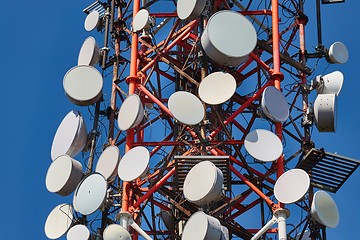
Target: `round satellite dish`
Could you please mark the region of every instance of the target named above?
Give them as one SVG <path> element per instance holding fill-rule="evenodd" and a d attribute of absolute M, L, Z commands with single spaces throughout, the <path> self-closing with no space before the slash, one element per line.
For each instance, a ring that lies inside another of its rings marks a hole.
<path fill-rule="evenodd" d="M 222 235 L 221 236 L 220 240 L 230 240 L 229 232 L 228 228 L 224 227 L 226 226 L 221 226 Z"/>
<path fill-rule="evenodd" d="M 101 73 L 95 68 L 91 66 L 86 66 L 78 66 L 74 67 L 67 72 L 63 80 L 63 86 L 65 90 L 66 94 L 70 101 L 76 105 L 83 106 L 87 106 L 91 105 L 95 103 L 100 99 L 102 95 L 103 79 Z"/>
<path fill-rule="evenodd" d="M 133 128 L 140 124 L 143 119 L 144 115 L 144 108 L 140 98 L 137 94 L 130 94 L 125 100 L 121 106 L 118 115 L 118 126 L 120 130 L 125 131 L 131 128 Z"/>
<path fill-rule="evenodd" d="M 335 94 L 319 94 L 316 99 L 314 103 L 314 109 L 315 123 L 317 128 L 319 132 L 334 132 L 336 131 L 337 119 L 337 98 Z"/>
<path fill-rule="evenodd" d="M 144 30 L 149 30 L 151 25 L 151 21 L 149 12 L 145 9 L 142 9 L 138 11 L 133 20 L 133 30 L 134 32 L 138 32 Z"/>
<path fill-rule="evenodd" d="M 334 42 L 330 47 L 328 52 L 329 58 L 331 63 L 336 63 L 343 64 L 347 62 L 348 60 L 348 52 L 347 48 L 343 43 L 339 42 Z"/>
<path fill-rule="evenodd" d="M 82 167 L 81 163 L 72 158 L 67 155 L 62 155 L 55 159 L 50 166 L 47 172 L 46 179 L 46 187 L 49 192 L 58 193 L 59 195 L 66 196 L 74 191 L 81 180 L 82 176 Z"/>
<path fill-rule="evenodd" d="M 189 201 L 195 204 L 200 205 L 205 205 L 217 200 L 221 196 L 223 183 L 223 175 L 220 169 L 215 166 L 212 162 L 208 161 L 202 161 L 191 168 L 186 177 L 184 182 L 183 191 L 185 198 Z"/>
<path fill-rule="evenodd" d="M 206 5 L 206 0 L 178 0 L 177 3 L 177 14 L 179 18 L 183 20 L 187 19 L 188 20 L 192 20 L 198 18 L 202 13 Z"/>
<path fill-rule="evenodd" d="M 53 161 L 58 157 L 65 154 L 69 155 L 71 157 L 75 156 L 82 151 L 87 141 L 87 132 L 85 123 L 82 116 L 81 116 L 80 112 L 76 111 L 70 111 L 64 118 L 60 124 L 57 130 L 52 143 L 51 152 L 51 157 Z"/>
<path fill-rule="evenodd" d="M 270 119 L 276 122 L 280 122 L 282 123 L 286 121 L 288 119 L 289 115 L 289 109 L 285 96 L 282 94 L 283 93 L 273 86 L 268 86 L 264 91 L 262 95 L 261 106 L 261 108 L 264 114 Z"/>
<path fill-rule="evenodd" d="M 67 240 L 88 240 L 90 236 L 90 232 L 86 226 L 81 224 L 79 224 L 70 228 L 68 232 L 67 233 Z"/>
<path fill-rule="evenodd" d="M 321 77 L 322 81 L 316 89 L 319 94 L 335 94 L 338 96 L 342 88 L 344 78 L 343 74 L 339 71 L 335 71 L 333 72 L 328 74 Z"/>
<path fill-rule="evenodd" d="M 140 146 L 133 148 L 127 152 L 126 153 L 122 158 L 119 163 L 118 170 L 118 175 L 121 180 L 129 182 L 134 180 L 138 178 L 145 177 L 148 169 L 150 157 L 149 151 L 144 147 Z"/>
<path fill-rule="evenodd" d="M 305 231 L 302 237 L 301 238 L 301 239 L 300 238 L 301 234 L 302 233 L 297 234 L 296 239 L 297 240 L 307 240 L 311 240 L 310 236 L 311 234 L 309 230 L 305 230 Z"/>
<path fill-rule="evenodd" d="M 276 182 L 274 186 L 274 194 L 276 199 L 281 203 L 288 204 L 296 202 L 302 198 L 307 192 L 310 185 L 310 179 L 308 174 L 304 170 L 300 169 L 291 169 L 280 176 Z"/>
<path fill-rule="evenodd" d="M 86 38 L 80 50 L 78 58 L 78 65 L 89 65 L 93 66 L 95 65 L 99 62 L 100 58 L 100 51 L 94 38 L 90 36 L 91 37 Z"/>
<path fill-rule="evenodd" d="M 100 208 L 103 204 L 105 200 L 107 192 L 107 182 L 101 174 L 97 173 L 92 173 L 82 180 L 78 186 L 75 192 L 73 201 L 74 209 L 84 215 L 89 215 L 93 213 Z"/>
<path fill-rule="evenodd" d="M 105 179 L 109 180 L 111 178 L 115 177 L 117 173 L 116 171 L 118 166 L 120 156 L 120 152 L 118 147 L 113 145 L 108 147 L 107 147 L 100 156 L 96 165 L 95 171 L 102 174 L 103 175 Z"/>
<path fill-rule="evenodd" d="M 194 95 L 188 92 L 184 91 L 180 91 L 173 93 L 170 97 L 168 101 L 168 106 L 171 113 L 175 119 L 184 124 L 191 125 L 196 125 L 200 123 L 204 118 L 205 112 L 204 108 L 200 100 Z"/>
<path fill-rule="evenodd" d="M 129 232 L 123 227 L 121 225 L 115 224 L 111 224 L 106 227 L 103 233 L 103 240 L 131 240 L 131 236 Z"/>
<path fill-rule="evenodd" d="M 98 11 L 94 10 L 95 11 L 90 12 L 87 16 L 85 20 L 84 25 L 85 30 L 90 32 L 91 31 L 98 27 L 100 23 L 100 15 Z"/>
<path fill-rule="evenodd" d="M 255 49 L 257 42 L 257 36 L 255 28 L 248 19 L 239 13 L 229 10 L 224 10 L 215 13 L 210 18 L 202 36 L 201 37 L 201 43 L 205 52 L 211 59 L 219 64 L 230 66 L 237 66 L 246 61 L 250 53 Z"/>
<path fill-rule="evenodd" d="M 46 236 L 50 239 L 57 239 L 64 235 L 70 227 L 73 219 L 72 208 L 69 204 L 60 204 L 53 209 L 48 216 L 45 223 L 45 232 Z"/>
<path fill-rule="evenodd" d="M 275 134 L 270 131 L 263 129 L 257 129 L 247 134 L 245 138 L 244 144 L 245 148 L 250 155 L 259 161 L 268 162 L 274 161 L 278 159 L 281 155 L 283 151 L 283 147 L 280 139 Z"/>
<path fill-rule="evenodd" d="M 339 222 L 339 212 L 335 202 L 332 198 L 327 192 L 320 190 L 321 191 L 317 191 L 314 195 L 313 200 L 311 207 L 311 213 L 312 215 L 315 219 L 317 221 L 323 225 L 330 228 L 336 228 Z"/>
<path fill-rule="evenodd" d="M 198 240 L 202 239 L 211 240 L 218 240 L 220 239 L 222 234 L 221 227 L 219 220 L 213 217 L 208 215 L 201 211 L 198 211 L 191 216 L 185 225 L 181 239 L 184 240 Z"/>
<path fill-rule="evenodd" d="M 214 72 L 205 77 L 201 82 L 198 89 L 199 96 L 201 100 L 208 104 L 213 105 L 221 104 L 225 102 L 231 98 L 234 93 L 236 89 L 236 80 L 232 75 L 228 73 L 218 72 Z"/>

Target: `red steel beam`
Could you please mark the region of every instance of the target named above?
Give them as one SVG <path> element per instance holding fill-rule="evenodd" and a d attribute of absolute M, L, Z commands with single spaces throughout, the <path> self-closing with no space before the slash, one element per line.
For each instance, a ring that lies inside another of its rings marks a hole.
<path fill-rule="evenodd" d="M 174 167 L 165 175 L 150 189 L 139 199 L 138 199 L 130 209 L 131 212 L 133 212 L 146 200 L 155 192 L 162 186 L 166 183 L 166 182 L 175 172 L 175 167 Z"/>

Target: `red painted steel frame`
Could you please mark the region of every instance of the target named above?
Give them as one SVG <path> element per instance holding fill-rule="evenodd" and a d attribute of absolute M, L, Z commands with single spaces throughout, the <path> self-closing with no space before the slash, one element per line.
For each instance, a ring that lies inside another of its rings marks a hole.
<path fill-rule="evenodd" d="M 280 58 L 280 49 L 279 26 L 279 19 L 278 4 L 279 6 L 278 0 L 272 0 L 272 25 L 273 47 L 273 58 L 274 70 L 272 76 L 271 76 L 274 81 L 274 85 L 277 89 L 281 90 L 281 81 L 282 81 L 284 77 L 280 70 L 281 65 Z M 280 177 L 284 172 L 284 160 L 283 155 L 277 160 L 276 164 L 277 170 L 277 177 Z M 282 140 L 282 123 L 277 122 L 275 125 L 276 127 L 276 133 L 281 140 Z M 279 207 L 282 208 L 284 204 L 280 203 L 279 202 Z"/>
<path fill-rule="evenodd" d="M 149 91 L 142 81 L 146 78 L 146 72 L 150 69 L 160 75 L 172 81 L 176 81 L 175 78 L 166 72 L 160 70 L 157 65 L 163 57 L 167 59 L 167 55 L 176 46 L 180 46 L 191 49 L 191 46 L 185 41 L 190 38 L 195 42 L 199 40 L 197 36 L 191 32 L 198 26 L 198 20 L 194 20 L 175 32 L 175 27 L 173 27 L 168 37 L 154 48 L 139 38 L 138 33 L 132 32 L 130 75 L 127 79 L 129 86 L 129 90 L 128 94 L 138 93 L 148 97 L 148 101 L 156 104 L 167 117 L 173 118 L 171 113 L 164 103 L 164 99 L 160 99 Z M 281 91 L 281 83 L 284 77 L 281 72 L 280 47 L 279 18 L 278 0 L 271 0 L 271 10 L 249 11 L 240 12 L 245 15 L 270 15 L 272 19 L 272 58 L 265 62 L 255 53 L 251 53 L 249 60 L 236 70 L 238 74 L 255 62 L 259 68 L 269 73 L 270 79 L 256 91 L 253 95 L 242 102 L 241 106 L 224 120 L 222 125 L 215 128 L 207 137 L 210 145 L 224 144 L 231 145 L 243 145 L 243 139 L 239 140 L 233 139 L 221 142 L 214 140 L 219 132 L 225 127 L 231 124 L 238 127 L 244 134 L 244 136 L 248 133 L 256 117 L 254 113 L 247 129 L 234 119 L 247 109 L 254 108 L 253 104 L 260 98 L 263 91 L 269 86 L 274 86 Z M 166 175 L 162 176 L 160 180 L 140 197 L 132 201 L 133 189 L 135 187 L 139 189 L 147 181 L 138 181 L 135 185 L 125 182 L 123 184 L 122 207 L 122 211 L 128 211 L 135 214 L 142 204 L 147 200 L 161 187 L 162 187 L 175 172 L 175 168 L 172 168 Z M 245 208 L 238 204 L 229 211 L 239 210 L 228 219 L 233 219 L 244 212 L 259 204 L 262 200 L 268 204 L 274 212 L 277 208 L 284 207 L 282 203 L 276 204 L 270 200 L 271 192 L 264 193 L 245 176 L 238 171 L 232 164 L 236 164 L 242 167 L 245 167 L 243 163 L 231 155 L 230 160 L 232 163 L 229 167 L 232 173 L 236 176 L 261 198 L 252 202 Z M 143 141 L 143 132 L 147 124 L 137 128 L 137 131 L 131 130 L 127 130 L 126 141 L 126 152 L 135 146 L 155 146 L 150 155 L 152 156 L 164 146 L 184 146 L 183 142 L 169 141 L 174 136 L 170 134 L 161 141 L 157 142 Z M 284 171 L 284 159 L 282 155 L 267 173 L 263 174 L 255 169 L 249 168 L 252 173 L 271 184 L 275 184 L 275 180 L 268 177 L 275 168 L 278 179 Z M 140 10 L 140 0 L 133 0 L 133 17 Z M 275 132 L 280 139 L 282 139 L 282 123 L 275 123 Z M 161 17 L 176 17 L 176 13 L 151 13 L 152 16 Z M 195 140 L 187 142 L 194 145 L 198 135 L 189 126 L 187 130 Z M 207 150 L 214 155 L 227 155 L 222 151 L 215 148 Z M 242 76 L 243 80 L 257 72 L 257 67 Z M 155 179 L 161 173 L 157 171 L 147 179 Z M 160 203 L 153 201 L 155 205 L 163 209 L 170 210 Z M 141 141 L 135 142 L 134 137 L 139 133 Z M 139 41 L 144 44 L 139 53 Z M 157 48 L 155 57 L 151 58 L 147 57 L 155 52 Z M 227 5 L 226 1 L 220 0 L 218 4 L 223 3 Z M 249 194 L 241 199 L 242 202 L 251 194 Z M 170 59 L 169 62 L 175 64 L 174 60 Z M 272 60 L 273 67 L 268 66 Z M 155 118 L 154 122 L 161 118 Z"/>
<path fill-rule="evenodd" d="M 138 56 L 138 33 L 134 32 L 132 34 L 131 61 L 130 66 L 130 76 L 128 77 L 129 89 L 129 94 L 134 94 L 136 89 L 136 85 L 138 80 L 137 76 Z M 122 201 L 121 205 L 122 207 L 121 211 L 128 212 L 130 207 L 132 204 L 130 196 L 131 188 L 131 184 L 128 182 L 123 182 L 123 188 Z M 133 146 L 134 140 L 134 129 L 127 130 L 126 138 L 126 142 L 125 151 L 129 151 Z M 136 14 L 140 9 L 140 0 L 133 0 L 133 18 Z M 136 233 L 133 239 L 136 240 L 137 238 Z"/>

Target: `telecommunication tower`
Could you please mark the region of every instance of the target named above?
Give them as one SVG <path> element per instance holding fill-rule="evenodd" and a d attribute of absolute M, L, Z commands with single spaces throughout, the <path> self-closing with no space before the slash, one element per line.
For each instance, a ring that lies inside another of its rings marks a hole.
<path fill-rule="evenodd" d="M 80 50 L 77 64 L 66 73 L 63 80 L 63 87 L 67 97 L 77 110 L 73 109 L 62 120 L 56 132 L 51 149 L 51 162 L 46 177 L 46 186 L 49 191 L 64 196 L 72 196 L 71 202 L 60 203 L 50 212 L 45 224 L 45 232 L 48 239 L 93 240 L 180 239 L 184 240 L 271 239 L 326 239 L 326 228 L 335 228 L 339 221 L 339 213 L 335 202 L 329 193 L 336 193 L 359 165 L 359 161 L 328 152 L 316 146 L 312 138 L 312 130 L 315 126 L 318 132 L 335 132 L 337 103 L 344 78 L 340 71 L 317 75 L 320 62 L 331 64 L 345 64 L 348 59 L 348 51 L 343 43 L 336 41 L 330 46 L 323 46 L 321 31 L 321 4 L 342 2 L 331 0 L 320 0 L 305 3 L 316 10 L 317 29 L 310 31 L 318 43 L 313 51 L 307 50 L 305 34 L 308 21 L 304 0 L 264 1 L 238 0 L 109 0 L 95 2 L 85 8 L 84 27 L 89 33 Z"/>

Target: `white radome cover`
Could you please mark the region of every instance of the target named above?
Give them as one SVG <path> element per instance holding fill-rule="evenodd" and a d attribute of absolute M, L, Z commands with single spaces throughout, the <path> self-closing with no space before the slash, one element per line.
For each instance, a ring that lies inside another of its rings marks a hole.
<path fill-rule="evenodd" d="M 138 11 L 133 20 L 133 30 L 134 32 L 138 32 L 144 30 L 144 29 L 147 30 L 150 28 L 150 18 L 149 20 L 150 15 L 147 9 L 142 9 Z"/>
<path fill-rule="evenodd" d="M 105 200 L 107 193 L 108 186 L 106 180 L 101 174 L 97 173 L 92 173 L 83 179 L 79 184 L 76 190 L 74 195 L 73 202 L 74 209 L 84 215 L 89 215 L 93 213 L 101 207 Z"/>
<path fill-rule="evenodd" d="M 205 77 L 201 82 L 198 89 L 199 96 L 201 100 L 208 104 L 213 105 L 221 104 L 225 102 L 231 98 L 235 92 L 236 88 L 236 80 L 231 74 L 222 72 L 214 72 Z"/>
<path fill-rule="evenodd" d="M 183 190 L 185 198 L 189 201 L 194 203 L 198 205 L 205 205 L 210 203 L 217 199 L 221 196 L 223 183 L 223 175 L 220 169 L 217 168 L 212 162 L 208 161 L 202 161 L 191 168 L 186 177 L 184 183 Z"/>
<path fill-rule="evenodd" d="M 118 175 L 121 180 L 126 181 L 132 181 L 138 178 L 143 177 L 146 173 L 148 169 L 150 157 L 149 151 L 144 147 L 142 146 L 138 146 L 131 149 L 127 152 L 125 154 L 120 160 L 118 167 Z"/>
<path fill-rule="evenodd" d="M 201 211 L 197 211 L 199 212 L 194 213 L 188 220 L 185 225 L 182 236 L 181 240 L 199 240 L 203 239 L 210 240 L 220 240 L 222 234 L 221 227 L 219 220 L 213 217 L 208 215 Z"/>
<path fill-rule="evenodd" d="M 89 236 L 90 236 L 90 232 L 86 226 L 81 224 L 74 225 L 76 226 L 71 227 L 67 233 L 67 240 L 88 240 Z"/>
<path fill-rule="evenodd" d="M 261 106 L 263 112 L 267 117 L 276 122 L 280 122 L 282 123 L 286 121 L 288 119 L 289 115 L 289 109 L 288 104 L 285 97 L 282 92 L 273 86 L 268 86 L 264 91 L 262 95 Z"/>
<path fill-rule="evenodd" d="M 283 148 L 281 140 L 275 134 L 270 131 L 263 129 L 256 129 L 246 135 L 244 143 L 245 148 L 250 155 L 256 159 L 260 161 L 267 162 L 271 162 L 277 160 L 281 156 L 283 152 Z"/>
<path fill-rule="evenodd" d="M 45 223 L 45 228 L 44 228 L 46 236 L 50 239 L 57 239 L 64 235 L 67 232 L 71 225 L 73 220 L 73 216 L 72 209 L 71 205 L 67 204 L 63 203 L 65 204 L 60 204 L 53 209 L 48 216 Z"/>
<path fill-rule="evenodd" d="M 236 67 L 246 61 L 251 52 L 255 49 L 257 42 L 257 34 L 255 29 L 251 22 L 243 15 L 237 12 L 229 10 L 222 10 L 213 14 L 210 18 L 201 38 L 201 43 L 205 52 L 211 59 L 219 64 Z"/>
<path fill-rule="evenodd" d="M 54 160 L 58 157 L 65 154 L 69 155 L 71 157 L 75 156 L 82 151 L 86 143 L 87 139 L 87 132 L 85 123 L 79 111 L 70 111 L 64 118 L 60 124 L 56 132 L 52 143 L 51 152 L 51 159 Z"/>
<path fill-rule="evenodd" d="M 118 126 L 120 130 L 125 131 L 131 128 L 133 128 L 140 124 L 143 119 L 144 115 L 144 108 L 140 98 L 137 94 L 130 94 L 124 101 L 119 110 L 117 121 L 118 121 Z"/>
<path fill-rule="evenodd" d="M 201 102 L 196 96 L 191 93 L 184 91 L 180 91 L 173 93 L 170 97 L 168 101 L 168 106 L 171 113 L 175 119 L 184 124 L 190 125 L 196 125 L 200 123 L 203 119 L 205 115 L 205 111 L 204 107 Z"/>
<path fill-rule="evenodd" d="M 206 5 L 206 0 L 178 0 L 177 3 L 177 14 L 180 19 L 185 20 L 192 20 L 198 18 L 202 13 Z"/>
<path fill-rule="evenodd" d="M 58 193 L 59 195 L 66 196 L 74 191 L 81 180 L 82 176 L 82 164 L 74 159 L 67 155 L 61 155 L 52 162 L 47 172 L 46 179 L 45 184 L 46 182 L 46 187 L 49 192 Z"/>
<path fill-rule="evenodd" d="M 100 58 L 100 51 L 98 47 L 95 39 L 91 36 L 87 37 L 89 38 L 86 38 L 81 47 L 78 57 L 78 65 L 89 65 L 93 66 L 97 64 L 99 62 Z"/>
<path fill-rule="evenodd" d="M 295 203 L 304 197 L 309 188 L 310 184 L 310 179 L 308 174 L 304 170 L 295 168 L 288 171 L 282 174 L 277 180 L 274 186 L 274 193 L 275 197 L 279 202 L 287 204 Z"/>
<path fill-rule="evenodd" d="M 111 145 L 106 148 L 100 156 L 98 160 L 96 165 L 95 172 L 102 174 L 104 178 L 108 180 L 113 177 L 116 176 L 116 172 L 118 165 L 120 157 L 120 151 L 118 147 L 113 145 Z"/>
<path fill-rule="evenodd" d="M 68 98 L 73 104 L 81 106 L 88 106 L 93 104 L 97 102 L 101 98 L 102 94 L 103 82 L 103 78 L 100 72 L 95 68 L 91 66 L 82 65 L 80 66 L 76 66 L 70 69 L 65 75 L 63 81 L 63 86 L 66 94 Z"/>
<path fill-rule="evenodd" d="M 100 20 L 100 13 L 98 11 L 94 10 L 95 11 L 90 12 L 87 16 L 84 22 L 84 26 L 85 30 L 89 32 L 93 30 L 98 27 Z"/>

